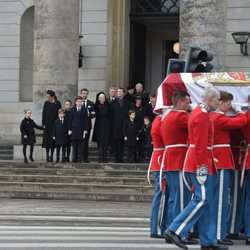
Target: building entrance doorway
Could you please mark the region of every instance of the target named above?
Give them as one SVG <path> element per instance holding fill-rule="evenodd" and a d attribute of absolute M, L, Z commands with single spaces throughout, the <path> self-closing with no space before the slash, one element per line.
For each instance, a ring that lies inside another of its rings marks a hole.
<path fill-rule="evenodd" d="M 148 92 L 155 93 L 159 85 L 166 76 L 167 63 L 169 58 L 178 58 L 178 54 L 173 51 L 173 46 L 179 39 L 179 1 L 171 0 L 166 1 L 162 0 L 156 1 L 147 0 L 149 1 L 131 0 L 130 27 L 130 76 L 129 74 L 130 84 L 142 83 Z"/>

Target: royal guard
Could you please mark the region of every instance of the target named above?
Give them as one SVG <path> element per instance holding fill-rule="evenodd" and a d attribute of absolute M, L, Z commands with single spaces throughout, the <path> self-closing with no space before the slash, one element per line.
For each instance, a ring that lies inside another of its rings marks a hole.
<path fill-rule="evenodd" d="M 220 91 L 220 100 L 218 108 L 216 111 L 211 113 L 211 118 L 213 122 L 214 129 L 214 133 L 213 152 L 214 156 L 217 161 L 216 167 L 218 172 L 214 179 L 214 207 L 215 211 L 214 216 L 216 216 L 216 232 L 218 243 L 226 245 L 231 245 L 234 243 L 230 240 L 226 239 L 227 229 L 228 201 L 230 178 L 232 174 L 234 167 L 233 157 L 230 146 L 230 130 L 240 128 L 246 125 L 246 118 L 245 114 L 237 111 L 237 115 L 234 117 L 230 117 L 225 114 L 232 108 L 231 102 L 233 99 L 233 95 L 230 93 L 224 91 Z"/>
<path fill-rule="evenodd" d="M 230 140 L 231 150 L 233 155 L 234 167 L 235 168 L 232 172 L 231 178 L 230 195 L 230 201 L 228 213 L 227 224 L 227 228 L 228 232 L 227 238 L 235 240 L 241 240 L 245 238 L 244 236 L 240 235 L 240 231 L 243 227 L 243 222 L 244 200 L 245 199 L 244 192 L 244 187 L 241 187 L 240 183 L 244 157 L 245 149 L 245 142 L 243 134 L 241 129 L 230 130 Z"/>
<path fill-rule="evenodd" d="M 168 223 L 171 223 L 179 214 L 184 208 L 187 204 L 191 197 L 191 192 L 187 188 L 184 182 L 183 177 L 183 166 L 187 150 L 188 130 L 188 113 L 187 113 L 190 108 L 190 99 L 189 95 L 185 92 L 181 91 L 175 91 L 172 98 L 173 107 L 164 118 L 162 122 L 161 132 L 164 143 L 165 149 L 163 161 L 162 163 L 163 171 L 166 171 L 167 180 L 169 191 Z M 191 244 L 198 243 L 196 240 L 192 240 L 187 238 L 182 240 L 187 244 Z"/>
<path fill-rule="evenodd" d="M 194 193 L 193 197 L 183 211 L 173 221 L 164 233 L 165 237 L 181 248 L 187 249 L 187 245 L 183 243 L 182 238 L 186 237 L 188 233 L 197 221 L 198 222 L 199 232 L 199 237 L 202 250 L 207 249 L 228 249 L 227 246 L 217 244 L 215 219 L 213 221 L 213 177 L 217 172 L 214 162 L 212 151 L 213 133 L 212 122 L 210 116 L 210 112 L 217 109 L 220 96 L 219 91 L 212 87 L 209 87 L 205 89 L 203 96 L 203 102 L 193 110 L 189 118 L 188 124 L 189 142 L 189 146 L 184 166 L 184 170 L 189 180 L 194 187 Z"/>
<path fill-rule="evenodd" d="M 244 138 L 245 138 L 247 146 L 246 152 L 243 164 L 242 177 L 242 182 L 245 181 L 245 191 L 246 189 L 245 203 L 244 216 L 246 243 L 248 245 L 250 245 L 250 197 L 250 109 L 246 114 L 247 120 L 247 124 L 243 129 Z M 248 98 L 249 106 L 250 104 L 250 94 Z"/>
<path fill-rule="evenodd" d="M 160 131 L 161 125 L 161 116 L 156 116 L 152 124 L 151 133 L 154 149 L 153 147 L 153 152 L 151 158 L 148 170 L 148 180 L 150 184 L 150 180 L 149 177 L 150 173 L 154 176 L 155 180 L 155 191 L 154 198 L 152 203 L 151 216 L 150 230 L 151 238 L 164 238 L 161 234 L 167 229 L 162 227 L 166 224 L 164 220 L 166 219 L 161 216 L 162 212 L 160 212 L 168 207 L 166 206 L 164 201 L 163 203 L 161 207 L 161 202 L 165 200 L 161 198 L 165 195 L 160 188 L 159 179 L 160 169 L 162 158 L 164 151 L 164 146 Z M 166 202 L 167 204 L 167 198 L 166 200 L 165 198 Z"/>

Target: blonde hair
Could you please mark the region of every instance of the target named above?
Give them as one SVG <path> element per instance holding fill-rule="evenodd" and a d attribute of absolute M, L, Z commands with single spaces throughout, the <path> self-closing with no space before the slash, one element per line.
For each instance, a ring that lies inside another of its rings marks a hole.
<path fill-rule="evenodd" d="M 31 110 L 29 107 L 28 109 L 24 109 L 24 113 L 25 115 L 28 111 L 32 111 Z"/>

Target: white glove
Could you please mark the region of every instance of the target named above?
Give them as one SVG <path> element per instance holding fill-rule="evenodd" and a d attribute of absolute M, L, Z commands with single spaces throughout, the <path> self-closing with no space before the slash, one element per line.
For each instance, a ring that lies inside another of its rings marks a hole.
<path fill-rule="evenodd" d="M 207 166 L 203 164 L 204 165 L 202 165 L 198 168 L 196 170 L 196 176 L 197 180 L 201 185 L 205 183 L 207 178 L 208 171 L 208 167 Z"/>
<path fill-rule="evenodd" d="M 236 111 L 237 112 L 241 112 L 242 111 L 242 107 L 241 103 L 233 103 L 232 105 L 232 109 Z"/>

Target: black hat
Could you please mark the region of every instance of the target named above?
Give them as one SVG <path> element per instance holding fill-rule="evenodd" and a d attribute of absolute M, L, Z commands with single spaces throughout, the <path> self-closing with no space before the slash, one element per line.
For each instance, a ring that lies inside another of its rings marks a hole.
<path fill-rule="evenodd" d="M 134 89 L 136 88 L 132 85 L 128 85 L 127 88 L 127 90 Z"/>
<path fill-rule="evenodd" d="M 135 99 L 143 100 L 141 99 L 143 99 L 142 96 L 143 95 L 137 94 L 135 95 Z"/>

